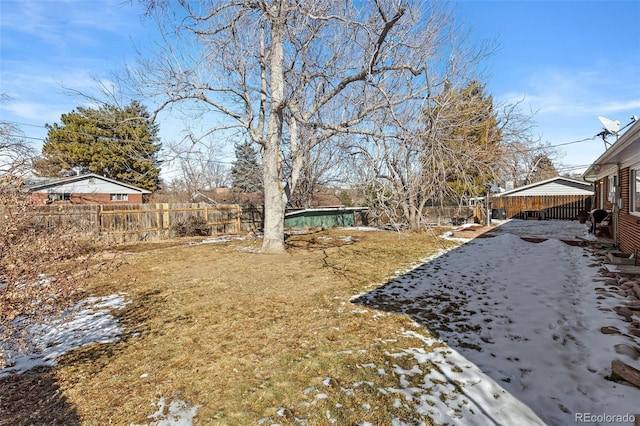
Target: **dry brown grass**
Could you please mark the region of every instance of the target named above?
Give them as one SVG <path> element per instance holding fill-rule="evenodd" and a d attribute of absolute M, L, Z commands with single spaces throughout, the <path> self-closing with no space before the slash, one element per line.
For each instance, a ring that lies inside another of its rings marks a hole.
<path fill-rule="evenodd" d="M 400 235 L 392 232 L 367 232 L 331 230 L 290 237 L 286 255 L 256 255 L 260 242 L 254 238 L 221 244 L 186 245 L 185 241 L 124 247 L 127 263 L 106 279 L 96 279 L 87 287 L 96 296 L 126 291 L 132 303 L 117 314 L 126 329 L 122 342 L 114 344 L 94 344 L 65 355 L 53 371 L 67 407 L 87 425 L 146 423 L 156 408 L 150 405 L 161 397 L 182 399 L 192 404 L 199 404 L 195 424 L 250 425 L 269 417 L 270 423 L 295 424 L 297 419 L 306 419 L 310 425 L 328 424 L 330 416 L 339 425 L 367 421 L 373 424 L 389 424 L 391 416 L 428 421 L 405 406 L 393 407 L 396 396 L 380 393 L 379 388 L 398 387 L 398 379 L 389 368 L 386 375 L 379 375 L 375 369 L 362 367 L 367 364 L 390 365 L 389 354 L 397 348 L 424 346 L 420 341 L 400 336 L 402 330 L 419 327 L 405 316 L 391 315 L 350 304 L 351 297 L 380 285 L 395 274 L 449 244 L 429 234 Z"/>

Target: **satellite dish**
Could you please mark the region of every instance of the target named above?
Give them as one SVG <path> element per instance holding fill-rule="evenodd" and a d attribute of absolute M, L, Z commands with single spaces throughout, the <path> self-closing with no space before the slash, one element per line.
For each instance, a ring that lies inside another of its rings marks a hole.
<path fill-rule="evenodd" d="M 617 135 L 620 130 L 620 122 L 619 120 L 615 120 L 615 121 L 602 116 L 598 116 L 599 121 L 601 122 L 604 127 L 605 131 L 609 134 L 613 134 Z"/>

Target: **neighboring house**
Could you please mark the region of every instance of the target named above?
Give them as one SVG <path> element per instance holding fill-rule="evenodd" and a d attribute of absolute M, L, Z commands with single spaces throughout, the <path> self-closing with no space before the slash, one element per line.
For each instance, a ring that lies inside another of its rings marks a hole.
<path fill-rule="evenodd" d="M 575 220 L 582 212 L 590 210 L 593 191 L 591 184 L 583 181 L 565 177 L 558 176 L 506 191 L 492 197 L 492 208 L 505 210 L 506 217 L 510 218 L 531 219 L 546 219 Z"/>
<path fill-rule="evenodd" d="M 613 237 L 620 250 L 626 253 L 632 253 L 636 248 L 640 250 L 640 121 L 636 121 L 633 125 L 592 164 L 582 176 L 587 181 L 594 182 L 595 201 L 594 208 L 604 209 L 612 212 L 613 220 Z"/>
<path fill-rule="evenodd" d="M 143 202 L 143 195 L 150 194 L 150 191 L 95 174 L 86 174 L 64 178 L 43 180 L 26 185 L 26 189 L 31 195 L 31 199 L 37 203 L 46 204 L 119 204 L 137 204 Z"/>
<path fill-rule="evenodd" d="M 264 197 L 262 192 L 250 193 L 243 193 L 234 191 L 228 188 L 217 188 L 213 189 L 196 191 L 191 198 L 191 202 L 203 202 L 209 204 L 239 204 L 245 207 L 252 207 L 261 208 L 264 203 Z M 311 208 L 330 207 L 340 207 L 342 204 L 339 198 L 332 192 L 314 193 L 311 203 Z M 302 208 L 296 208 L 288 205 L 287 210 L 299 210 Z"/>
<path fill-rule="evenodd" d="M 214 204 L 239 204 L 246 207 L 250 206 L 261 207 L 263 203 L 263 196 L 261 192 L 253 193 L 243 193 L 234 191 L 229 188 L 215 188 L 213 189 L 196 191 L 191 197 L 191 202 Z"/>

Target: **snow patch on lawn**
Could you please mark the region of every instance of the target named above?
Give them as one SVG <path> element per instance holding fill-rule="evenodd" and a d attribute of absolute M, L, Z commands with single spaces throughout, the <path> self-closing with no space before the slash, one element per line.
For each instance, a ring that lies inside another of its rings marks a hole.
<path fill-rule="evenodd" d="M 384 367 L 390 367 L 397 380 L 397 385 L 391 386 L 378 384 L 373 381 L 363 381 L 340 384 L 337 379 L 328 376 L 321 382 L 328 390 L 309 387 L 302 392 L 310 399 L 297 404 L 302 407 L 310 407 L 318 404 L 318 400 L 338 400 L 352 396 L 361 388 L 387 395 L 396 395 L 393 408 L 409 410 L 415 413 L 415 418 L 410 418 L 405 415 L 403 419 L 392 417 L 391 424 L 404 425 L 424 425 L 424 419 L 429 418 L 440 424 L 454 424 L 458 426 L 497 425 L 514 425 L 541 426 L 545 424 L 532 410 L 506 390 L 458 352 L 437 339 L 424 336 L 414 331 L 403 331 L 401 336 L 419 341 L 417 347 L 398 348 L 385 352 L 387 361 L 382 364 L 370 363 L 358 364 L 358 368 L 376 370 L 381 377 L 387 375 Z M 342 404 L 336 404 L 334 408 L 327 410 L 327 419 L 337 417 Z M 343 356 L 351 355 L 343 351 L 336 354 Z M 367 404 L 362 405 L 367 411 L 372 408 Z M 306 424 L 306 419 L 296 419 L 302 424 Z M 270 418 L 264 418 L 263 423 L 269 422 Z M 337 391 L 345 396 L 335 395 Z M 355 424 L 368 424 L 366 421 Z"/>
<path fill-rule="evenodd" d="M 175 399 L 168 404 L 163 396 L 157 403 L 152 403 L 152 406 L 156 406 L 158 408 L 156 412 L 148 416 L 147 418 L 153 421 L 150 423 L 146 423 L 141 425 L 137 424 L 130 424 L 130 426 L 192 426 L 194 418 L 198 409 L 201 405 L 190 406 L 187 402 L 179 399 Z"/>
<path fill-rule="evenodd" d="M 10 365 L 0 371 L 0 377 L 7 375 L 14 372 L 21 373 L 29 370 L 37 366 L 55 366 L 57 358 L 72 350 L 95 342 L 100 343 L 112 343 L 117 342 L 122 331 L 118 322 L 111 311 L 122 309 L 130 302 L 126 300 L 126 293 L 121 293 L 103 297 L 90 297 L 79 302 L 56 318 L 46 323 L 35 324 L 27 328 L 27 350 L 23 352 L 8 352 L 8 358 Z"/>

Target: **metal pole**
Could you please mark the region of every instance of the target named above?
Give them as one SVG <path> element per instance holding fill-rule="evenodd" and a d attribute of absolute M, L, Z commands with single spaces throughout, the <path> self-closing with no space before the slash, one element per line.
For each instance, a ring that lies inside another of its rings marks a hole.
<path fill-rule="evenodd" d="M 487 189 L 486 204 L 486 209 L 487 213 L 486 224 L 487 226 L 491 226 L 491 217 L 490 198 L 490 189 L 491 191 L 490 185 Z"/>

